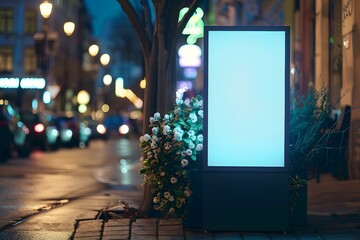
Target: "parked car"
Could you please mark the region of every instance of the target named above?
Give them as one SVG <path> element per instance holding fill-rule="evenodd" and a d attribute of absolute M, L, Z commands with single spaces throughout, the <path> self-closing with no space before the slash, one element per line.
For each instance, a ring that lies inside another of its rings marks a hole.
<path fill-rule="evenodd" d="M 109 115 L 104 119 L 103 123 L 106 127 L 108 130 L 110 135 L 114 136 L 129 137 L 131 134 L 131 126 L 130 122 L 128 118 L 121 115 Z"/>
<path fill-rule="evenodd" d="M 83 118 L 82 121 L 84 123 L 90 128 L 91 132 L 90 139 L 98 139 L 107 140 L 109 137 L 109 132 L 106 126 L 102 122 L 94 120 L 91 116 L 87 116 Z"/>
<path fill-rule="evenodd" d="M 32 150 L 32 143 L 29 137 L 29 130 L 26 125 L 22 122 L 17 110 L 15 108 L 7 99 L 0 99 L 0 161 L 4 161 L 11 157 L 12 157 L 13 150 L 17 152 L 20 157 L 28 157 Z"/>
<path fill-rule="evenodd" d="M 56 114 L 54 117 L 54 122 L 57 127 L 59 131 L 60 141 L 62 146 L 69 147 L 84 147 L 88 146 L 90 138 L 91 131 L 89 127 L 85 123 L 80 121 L 78 117 L 77 117 L 72 113 L 65 113 L 63 114 Z"/>
<path fill-rule="evenodd" d="M 29 137 L 32 141 L 33 147 L 37 147 L 44 151 L 50 150 L 54 150 L 58 149 L 59 145 L 59 132 L 54 122 L 51 117 L 51 115 L 39 112 L 25 111 L 20 111 L 20 116 L 22 120 L 29 129 Z"/>

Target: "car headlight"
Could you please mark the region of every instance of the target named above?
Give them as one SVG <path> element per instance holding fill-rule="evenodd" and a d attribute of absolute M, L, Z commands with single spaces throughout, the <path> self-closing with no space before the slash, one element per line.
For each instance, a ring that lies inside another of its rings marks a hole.
<path fill-rule="evenodd" d="M 102 135 L 106 133 L 106 127 L 102 124 L 98 124 L 96 128 L 97 132 Z"/>
<path fill-rule="evenodd" d="M 119 129 L 118 128 L 120 134 L 124 135 L 128 133 L 130 129 L 128 125 L 124 124 L 120 126 Z"/>

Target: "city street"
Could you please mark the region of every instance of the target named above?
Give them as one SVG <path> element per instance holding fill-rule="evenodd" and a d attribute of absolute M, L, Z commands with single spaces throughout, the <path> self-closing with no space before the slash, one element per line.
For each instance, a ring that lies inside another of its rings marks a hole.
<path fill-rule="evenodd" d="M 93 140 L 87 149 L 67 148 L 52 152 L 34 151 L 28 159 L 14 158 L 0 165 L 0 188 L 1 192 L 0 219 L 0 239 L 109 239 L 110 236 L 121 237 L 129 236 L 129 229 L 132 229 L 131 239 L 137 239 L 136 234 L 150 234 L 142 229 L 145 227 L 153 229 L 155 225 L 152 218 L 134 223 L 130 226 L 126 219 L 112 219 L 106 222 L 101 216 L 102 210 L 117 210 L 122 209 L 122 201 L 126 202 L 132 207 L 138 208 L 141 197 L 141 177 L 139 173 L 139 161 L 140 155 L 137 138 L 121 138 L 106 141 L 100 140 Z M 318 238 L 325 239 L 357 239 L 359 232 L 359 219 L 360 185 L 358 180 L 348 181 L 338 181 L 326 173 L 318 184 L 314 179 L 309 182 L 308 191 L 308 226 L 292 229 L 286 236 L 281 233 L 243 233 L 237 232 L 225 233 L 194 231 L 188 228 L 183 232 L 181 223 L 172 224 L 171 231 L 163 231 L 162 234 L 180 234 L 167 239 L 182 239 L 184 234 L 190 239 L 310 239 Z M 163 226 L 159 223 L 159 229 Z"/>
<path fill-rule="evenodd" d="M 93 139 L 88 148 L 66 148 L 53 152 L 43 152 L 39 151 L 33 152 L 28 159 L 16 158 L 11 159 L 6 163 L 0 165 L 0 182 L 1 196 L 0 219 L 0 239 L 6 239 L 6 232 L 14 233 L 30 231 L 37 240 L 40 231 L 44 234 L 50 230 L 65 234 L 58 237 L 65 240 L 72 233 L 76 219 L 89 218 L 94 218 L 100 208 L 115 205 L 121 200 L 107 192 L 103 195 L 107 198 L 100 200 L 97 196 L 105 192 L 112 186 L 120 193 L 122 188 L 128 193 L 130 189 L 135 195 L 139 194 L 141 179 L 138 173 L 140 156 L 137 139 L 122 138 L 105 141 Z M 61 221 L 54 210 L 63 211 Z M 54 212 L 53 217 L 48 213 Z"/>

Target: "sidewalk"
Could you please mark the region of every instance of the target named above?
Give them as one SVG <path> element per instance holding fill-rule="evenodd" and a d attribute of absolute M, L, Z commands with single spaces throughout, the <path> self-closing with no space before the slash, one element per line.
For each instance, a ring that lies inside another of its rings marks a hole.
<path fill-rule="evenodd" d="M 321 182 L 310 181 L 308 188 L 308 223 L 306 226 L 293 228 L 287 233 L 275 232 L 207 232 L 199 230 L 184 229 L 181 220 L 177 219 L 160 220 L 152 219 L 139 219 L 134 222 L 130 222 L 129 219 L 98 219 L 77 219 L 74 232 L 70 239 L 156 239 L 156 235 L 160 239 L 225 239 L 238 240 L 243 239 L 247 240 L 256 239 L 260 240 L 275 239 L 319 239 L 360 240 L 360 180 L 342 181 L 335 180 L 330 176 L 326 175 L 321 177 Z M 132 195 L 124 194 L 126 190 L 119 189 L 112 191 L 112 199 L 116 194 L 120 203 L 123 200 L 130 203 L 131 206 L 136 208 L 139 200 L 137 194 Z M 122 199 L 122 196 L 127 196 L 127 199 Z M 128 197 L 134 195 L 134 200 Z"/>

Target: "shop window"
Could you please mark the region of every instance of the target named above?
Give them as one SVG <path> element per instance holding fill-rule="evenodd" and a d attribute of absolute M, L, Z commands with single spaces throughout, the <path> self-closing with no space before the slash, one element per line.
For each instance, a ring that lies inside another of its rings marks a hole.
<path fill-rule="evenodd" d="M 0 73 L 11 73 L 13 70 L 13 49 L 9 47 L 0 47 Z"/>
<path fill-rule="evenodd" d="M 7 8 L 3 9 L 0 9 L 0 33 L 12 33 L 14 30 L 14 14 L 13 9 Z"/>
<path fill-rule="evenodd" d="M 37 62 L 35 50 L 34 48 L 25 48 L 24 53 L 24 72 L 28 74 L 32 74 L 36 72 L 37 66 Z"/>
<path fill-rule="evenodd" d="M 36 32 L 37 28 L 37 14 L 35 10 L 31 9 L 27 9 L 25 13 L 24 32 L 27 34 L 32 34 Z"/>

